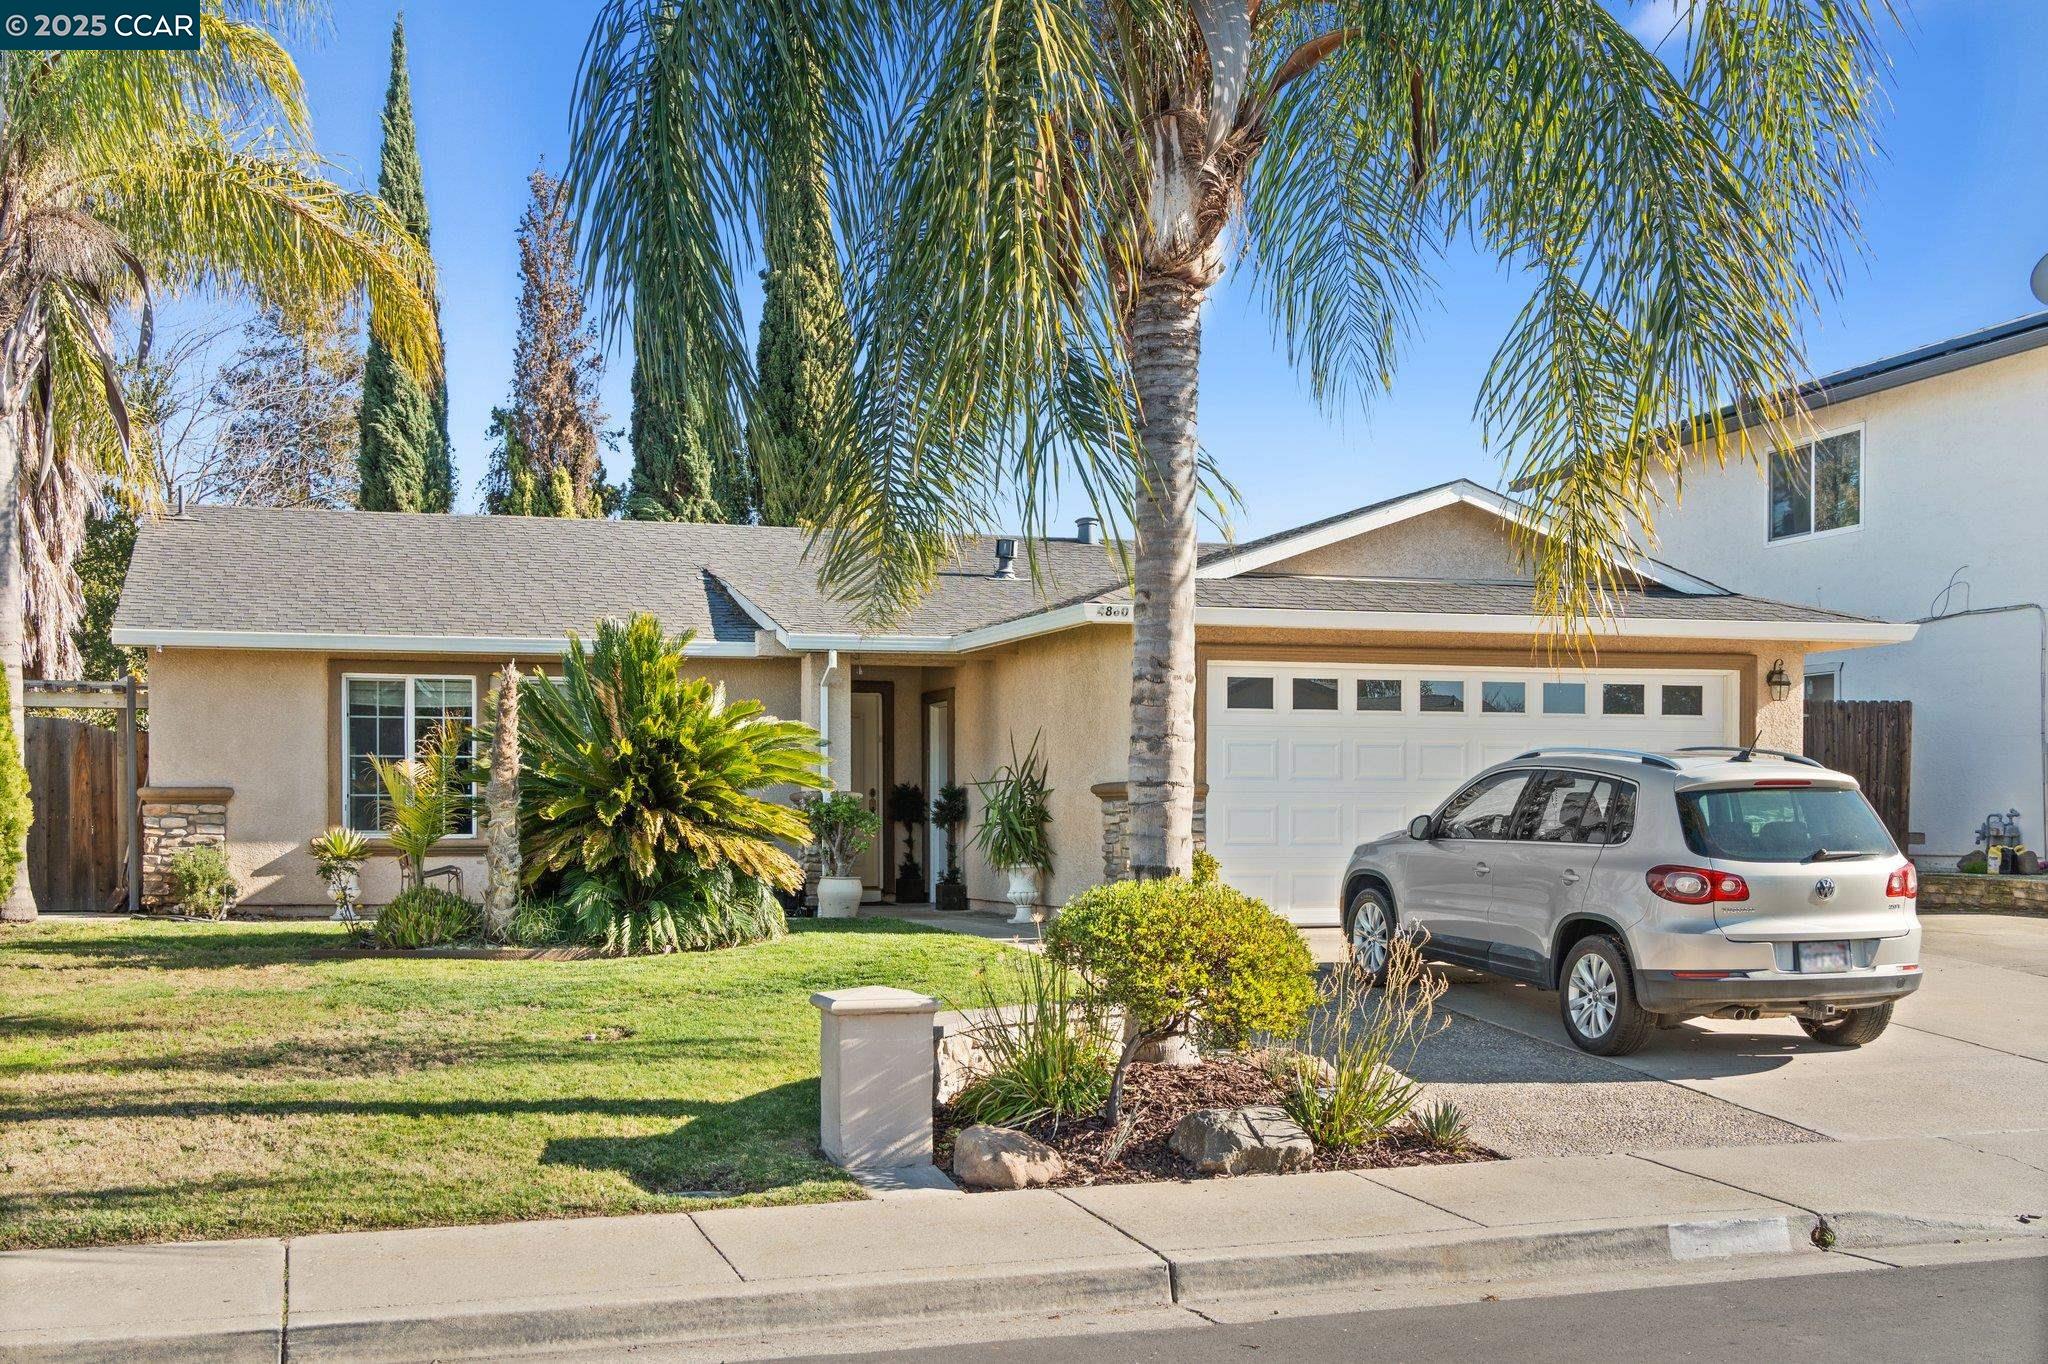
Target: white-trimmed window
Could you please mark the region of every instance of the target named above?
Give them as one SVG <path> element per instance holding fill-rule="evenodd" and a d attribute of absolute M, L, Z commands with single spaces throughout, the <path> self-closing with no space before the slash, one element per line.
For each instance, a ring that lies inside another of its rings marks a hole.
<path fill-rule="evenodd" d="M 343 821 L 347 827 L 365 833 L 379 833 L 388 825 L 389 805 L 371 757 L 399 761 L 414 756 L 420 743 L 437 727 L 451 722 L 470 730 L 476 722 L 476 683 L 474 677 L 458 675 L 348 674 L 342 680 Z M 473 817 L 448 830 L 453 837 L 474 836 Z"/>
<path fill-rule="evenodd" d="M 1775 541 L 1854 528 L 1860 524 L 1862 437 L 1861 429 L 1851 429 L 1773 453 L 1769 463 L 1768 540 Z"/>

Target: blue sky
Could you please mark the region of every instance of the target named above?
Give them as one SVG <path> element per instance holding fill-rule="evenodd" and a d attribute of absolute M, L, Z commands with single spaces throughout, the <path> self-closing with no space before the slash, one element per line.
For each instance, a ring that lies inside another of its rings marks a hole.
<path fill-rule="evenodd" d="M 1921 0 L 1891 46 L 1894 75 L 1881 159 L 1862 202 L 1868 252 L 1849 265 L 1841 298 L 1827 301 L 1809 329 L 1809 356 L 1818 371 L 1868 360 L 2033 310 L 2027 273 L 2048 247 L 2048 87 L 2038 68 L 2048 44 L 2048 6 L 2029 0 Z M 595 0 L 430 0 L 407 10 L 416 109 L 443 299 L 461 507 L 474 510 L 487 455 L 484 430 L 509 381 L 517 285 L 513 233 L 526 197 L 525 177 L 541 156 L 558 171 L 565 157 L 569 95 Z M 1470 412 L 1479 377 L 1523 295 L 1491 262 L 1453 256 L 1439 272 L 1439 302 L 1427 310 L 1392 391 L 1366 412 L 1328 418 L 1310 403 L 1248 295 L 1225 281 L 1207 316 L 1201 419 L 1204 441 L 1245 498 L 1234 529 L 1252 536 L 1458 475 L 1496 483 L 1500 463 L 1480 445 Z M 321 147 L 350 175 L 373 182 L 393 4 L 338 4 L 328 36 L 297 47 Z M 627 368 L 622 354 L 604 383 L 611 425 L 625 425 Z M 622 448 L 610 462 L 617 476 L 629 460 Z M 1650 32 L 1659 21 L 1646 12 L 1636 22 Z"/>

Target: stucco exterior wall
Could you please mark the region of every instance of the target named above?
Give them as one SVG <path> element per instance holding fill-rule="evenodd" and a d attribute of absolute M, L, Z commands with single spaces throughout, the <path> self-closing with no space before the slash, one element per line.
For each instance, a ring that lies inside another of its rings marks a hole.
<path fill-rule="evenodd" d="M 1927 623 L 1909 644 L 1815 656 L 1814 671 L 1838 672 L 1838 699 L 1906 699 L 1914 705 L 1914 766 L 1910 824 L 1927 839 L 1912 851 L 1944 860 L 1968 850 L 1986 812 L 2019 808 L 2023 835 L 2032 846 L 2048 842 L 2048 681 L 2036 604 L 2048 604 L 2048 535 L 2041 534 L 2039 509 L 2048 499 L 2048 350 L 2037 349 L 1822 409 L 1791 440 L 1862 428 L 1861 524 L 1857 528 L 1772 542 L 1767 537 L 1768 485 L 1760 463 L 1694 458 L 1656 518 L 1657 555 L 1735 590 L 1896 621 L 2018 605 L 2027 609 Z M 1764 450 L 1774 443 L 1770 433 L 1752 432 Z"/>
<path fill-rule="evenodd" d="M 336 821 L 341 778 L 336 670 L 488 673 L 492 662 L 468 658 L 354 660 L 317 652 L 168 649 L 150 655 L 150 782 L 159 786 L 227 786 L 235 792 L 228 805 L 228 853 L 245 889 L 245 903 L 260 907 L 323 906 L 328 902 L 305 843 Z M 702 672 L 725 682 L 729 696 L 759 699 L 778 715 L 793 715 L 797 704 L 796 660 L 707 660 Z M 481 846 L 473 840 L 449 840 L 433 861 L 461 867 L 466 894 L 482 894 Z M 396 861 L 379 857 L 364 872 L 365 901 L 380 904 L 397 892 Z"/>
<path fill-rule="evenodd" d="M 1529 581 L 1528 567 L 1516 560 L 1504 523 L 1497 517 L 1472 506 L 1456 504 L 1270 565 L 1265 572 L 1339 576 Z"/>

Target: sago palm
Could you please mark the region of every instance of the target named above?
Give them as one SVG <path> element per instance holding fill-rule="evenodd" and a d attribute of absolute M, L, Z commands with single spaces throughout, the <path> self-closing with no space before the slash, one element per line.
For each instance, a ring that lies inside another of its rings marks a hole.
<path fill-rule="evenodd" d="M 343 305 L 367 292 L 379 302 L 384 338 L 408 365 L 426 373 L 439 364 L 429 259 L 375 196 L 340 190 L 312 148 L 300 78 L 273 25 L 306 16 L 304 4 L 204 0 L 197 51 L 0 52 L 0 648 L 19 713 L 24 646 L 24 566 L 37 589 L 29 661 L 41 671 L 59 674 L 76 660 L 69 638 L 77 599 L 70 572 L 89 499 L 101 475 L 115 475 L 145 494 L 148 463 L 133 446 L 115 353 L 117 321 L 133 309 L 146 353 L 151 294 L 203 290 L 239 295 L 270 306 Z M 21 877 L 3 912 L 10 919 L 34 917 L 28 878 Z"/>
<path fill-rule="evenodd" d="M 727 699 L 722 687 L 692 673 L 684 653 L 690 634 L 668 637 L 650 615 L 638 614 L 628 622 L 602 621 L 589 645 L 572 636 L 560 686 L 536 678 L 521 697 L 521 813 L 524 874 L 529 882 L 574 871 L 618 884 L 621 899 L 674 882 L 680 872 L 729 870 L 785 891 L 802 884 L 802 871 L 781 846 L 808 843 L 806 820 L 770 789 L 819 787 L 817 735 L 808 725 L 770 719 L 758 701 Z"/>
<path fill-rule="evenodd" d="M 580 83 L 571 171 L 593 279 L 642 334 L 664 338 L 652 364 L 679 393 L 685 381 L 743 395 L 748 381 L 735 282 L 752 247 L 776 119 L 823 117 L 859 350 L 849 413 L 817 460 L 811 512 L 826 580 L 883 614 L 917 597 L 957 537 L 1014 497 L 1037 532 L 1059 491 L 1073 484 L 1135 529 L 1129 846 L 1140 876 L 1188 867 L 1193 794 L 1197 403 L 1203 301 L 1236 263 L 1319 400 L 1343 404 L 1386 385 L 1445 248 L 1470 246 L 1507 266 L 1529 296 L 1493 357 L 1477 398 L 1481 428 L 1555 535 L 1531 542 L 1539 605 L 1575 631 L 1600 614 L 1686 434 L 1743 447 L 1741 435 L 1684 423 L 1733 399 L 1770 403 L 1794 376 L 1799 323 L 1832 273 L 1867 145 L 1888 0 L 1681 0 L 1660 51 L 1630 32 L 1624 5 L 1568 0 L 609 0 L 593 30 Z M 761 67 L 811 54 L 813 78 L 781 87 L 816 107 L 793 111 L 748 99 Z M 628 300 L 638 265 L 664 266 L 662 290 Z"/>

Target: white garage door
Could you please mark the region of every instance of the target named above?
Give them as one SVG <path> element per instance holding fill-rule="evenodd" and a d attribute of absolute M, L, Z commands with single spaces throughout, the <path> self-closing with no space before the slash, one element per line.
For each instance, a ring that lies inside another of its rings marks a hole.
<path fill-rule="evenodd" d="M 1403 827 L 1416 815 L 1430 812 L 1471 773 L 1542 745 L 1653 749 L 1735 742 L 1736 678 L 1731 672 L 1426 668 L 1378 665 L 1211 663 L 1207 678 L 1207 840 L 1228 881 L 1300 923 L 1336 923 L 1341 872 L 1356 844 Z"/>

